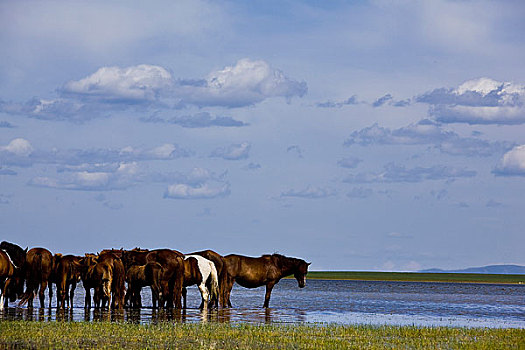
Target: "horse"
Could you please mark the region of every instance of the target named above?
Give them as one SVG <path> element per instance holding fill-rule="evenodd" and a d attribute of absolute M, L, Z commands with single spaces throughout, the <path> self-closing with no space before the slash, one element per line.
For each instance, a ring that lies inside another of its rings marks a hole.
<path fill-rule="evenodd" d="M 95 268 L 97 264 L 97 255 L 89 253 L 86 253 L 84 257 L 80 260 L 80 273 L 83 286 L 85 290 L 85 298 L 84 309 L 90 309 L 91 305 L 91 290 L 92 288 L 96 290 L 97 282 L 95 275 Z"/>
<path fill-rule="evenodd" d="M 149 252 L 146 256 L 146 262 L 158 262 L 163 268 L 163 272 L 160 279 L 162 298 L 159 302 L 159 306 L 164 305 L 169 308 L 173 307 L 175 302 L 175 308 L 181 309 L 182 307 L 181 300 L 184 281 L 184 265 L 183 254 L 177 251 L 169 249 L 157 249 Z"/>
<path fill-rule="evenodd" d="M 231 307 L 230 295 L 234 282 L 246 288 L 255 288 L 266 285 L 266 292 L 263 307 L 268 308 L 271 292 L 273 288 L 282 278 L 293 274 L 297 281 L 299 288 L 305 288 L 306 276 L 310 264 L 301 259 L 288 257 L 278 254 L 266 255 L 256 258 L 232 254 L 224 257 L 224 267 L 225 271 L 222 275 L 223 281 L 223 290 L 221 306 L 226 307 Z"/>
<path fill-rule="evenodd" d="M 80 267 L 82 258 L 77 256 L 71 255 L 62 256 L 62 254 L 57 253 L 55 256 L 55 262 L 56 266 L 55 271 L 55 281 L 57 288 L 57 308 L 64 308 L 67 300 L 67 307 L 73 307 L 74 292 L 77 284 L 80 280 Z"/>
<path fill-rule="evenodd" d="M 17 269 L 18 269 L 7 252 L 3 250 L 0 250 L 0 310 L 7 306 L 9 298 L 7 297 L 4 301 L 4 296 L 6 293 L 14 275 Z"/>
<path fill-rule="evenodd" d="M 140 294 L 142 287 L 151 286 L 152 296 L 154 303 L 153 307 L 156 308 L 155 300 L 160 300 L 162 297 L 161 285 L 160 284 L 163 271 L 162 265 L 156 262 L 151 262 L 144 265 L 134 265 L 129 268 L 126 273 L 126 281 L 128 284 L 128 293 L 125 295 L 129 296 L 130 307 L 134 308 L 138 308 L 142 307 Z"/>
<path fill-rule="evenodd" d="M 131 250 L 123 250 L 121 259 L 123 263 L 126 270 L 128 270 L 131 266 L 136 265 L 145 265 L 146 263 L 146 257 L 149 252 L 149 250 L 145 249 L 135 248 Z"/>
<path fill-rule="evenodd" d="M 122 250 L 105 250 L 100 253 L 97 259 L 97 263 L 107 262 L 111 267 L 112 272 L 111 289 L 111 307 L 121 309 L 124 307 L 125 291 L 125 278 L 126 274 L 124 266 L 121 259 L 122 254 Z"/>
<path fill-rule="evenodd" d="M 17 245 L 6 241 L 0 242 L 0 250 L 3 250 L 9 257 L 11 261 L 15 267 L 15 271 L 14 275 L 10 279 L 9 288 L 6 288 L 3 295 L 8 298 L 7 300 L 14 302 L 18 298 L 22 297 L 24 290 L 24 273 L 23 269 L 26 258 L 26 254 L 29 248 L 23 249 Z"/>
<path fill-rule="evenodd" d="M 44 293 L 48 285 L 52 272 L 54 269 L 54 258 L 51 252 L 44 248 L 32 248 L 27 253 L 24 267 L 26 283 L 26 290 L 21 299 L 19 306 L 27 304 L 31 309 L 33 306 L 33 300 L 38 290 L 40 302 L 40 307 L 44 308 L 45 297 Z M 52 292 L 52 288 L 49 289 L 50 303 L 51 307 Z"/>
<path fill-rule="evenodd" d="M 213 262 L 217 271 L 217 275 L 219 278 L 219 294 L 217 295 L 222 295 L 222 286 L 221 282 L 222 280 L 221 276 L 223 272 L 223 264 L 224 266 L 223 256 L 211 250 L 205 250 L 188 254 L 186 255 L 199 255 Z M 210 306 L 219 307 L 219 296 L 211 296 L 210 302 Z M 208 289 L 211 290 L 211 285 L 207 285 Z"/>
<path fill-rule="evenodd" d="M 186 255 L 184 259 L 185 264 L 184 287 L 197 284 L 201 295 L 202 301 L 200 307 L 202 309 L 207 309 L 209 296 L 216 299 L 218 298 L 219 291 L 218 276 L 215 264 L 211 261 L 199 255 Z M 184 298 L 184 308 L 186 308 L 186 298 Z M 208 280 L 211 287 L 209 290 L 207 286 Z"/>

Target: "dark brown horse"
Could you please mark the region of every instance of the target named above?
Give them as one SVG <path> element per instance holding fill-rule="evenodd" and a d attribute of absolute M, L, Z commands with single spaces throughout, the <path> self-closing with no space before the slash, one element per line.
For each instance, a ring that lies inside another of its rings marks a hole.
<path fill-rule="evenodd" d="M 223 256 L 211 250 L 203 250 L 205 251 L 200 251 L 188 254 L 186 255 L 199 255 L 213 262 L 215 266 L 219 279 L 219 295 L 222 295 L 222 280 L 221 276 L 223 271 L 223 267 L 224 263 Z M 212 295 L 209 306 L 213 306 L 218 307 L 219 305 L 219 298 L 213 295 Z M 211 284 L 207 286 L 210 291 L 212 287 Z"/>
<path fill-rule="evenodd" d="M 123 250 L 121 259 L 123 263 L 126 270 L 127 271 L 131 266 L 138 265 L 145 265 L 147 261 L 146 262 L 146 257 L 150 250 L 138 248 L 135 248 L 131 250 Z"/>
<path fill-rule="evenodd" d="M 130 307 L 134 308 L 138 308 L 142 307 L 140 294 L 142 287 L 151 286 L 152 296 L 154 305 L 152 306 L 156 309 L 156 301 L 162 299 L 161 280 L 163 273 L 163 268 L 158 262 L 151 262 L 144 265 L 134 265 L 129 268 L 126 273 L 126 281 L 128 284 L 128 291 Z"/>
<path fill-rule="evenodd" d="M 297 281 L 300 288 L 304 288 L 306 281 L 306 275 L 310 264 L 301 259 L 286 257 L 280 254 L 266 255 L 256 258 L 232 254 L 224 257 L 224 267 L 225 271 L 222 275 L 223 281 L 223 290 L 221 306 L 226 307 L 231 307 L 230 295 L 234 282 L 246 288 L 256 288 L 265 285 L 266 289 L 265 299 L 263 307 L 269 307 L 269 302 L 272 289 L 282 278 L 293 274 Z"/>
<path fill-rule="evenodd" d="M 57 308 L 64 308 L 67 300 L 67 307 L 73 307 L 74 292 L 77 284 L 80 280 L 81 271 L 80 270 L 82 258 L 72 255 L 61 256 L 63 254 L 55 254 L 55 281 L 57 289 Z"/>
<path fill-rule="evenodd" d="M 9 242 L 4 241 L 0 243 L 0 250 L 4 251 L 7 254 L 15 268 L 15 272 L 13 276 L 10 277 L 10 282 L 7 288 L 4 289 L 4 297 L 9 298 L 5 300 L 13 302 L 17 299 L 22 297 L 24 290 L 24 273 L 23 268 L 25 263 L 26 255 L 28 248 L 24 249 L 17 245 Z"/>
<path fill-rule="evenodd" d="M 169 249 L 157 249 L 149 252 L 146 257 L 147 262 L 157 262 L 163 267 L 163 271 L 160 282 L 161 286 L 162 298 L 159 302 L 159 306 L 165 305 L 169 308 L 174 307 L 180 309 L 182 308 L 181 300 L 184 281 L 184 265 L 183 254 L 177 251 Z"/>
<path fill-rule="evenodd" d="M 32 248 L 27 253 L 24 267 L 26 284 L 26 290 L 19 303 L 20 306 L 27 303 L 29 308 L 33 307 L 33 300 L 38 291 L 40 301 L 40 307 L 44 308 L 45 297 L 44 293 L 47 287 L 54 269 L 54 258 L 51 252 L 44 248 Z M 52 288 L 50 288 L 50 304 L 51 306 Z"/>
<path fill-rule="evenodd" d="M 122 254 L 122 250 L 107 250 L 100 253 L 97 259 L 97 263 L 107 262 L 111 267 L 112 272 L 111 289 L 111 307 L 121 309 L 124 307 L 125 291 L 125 280 L 126 274 L 125 269 L 123 263 L 121 259 Z"/>

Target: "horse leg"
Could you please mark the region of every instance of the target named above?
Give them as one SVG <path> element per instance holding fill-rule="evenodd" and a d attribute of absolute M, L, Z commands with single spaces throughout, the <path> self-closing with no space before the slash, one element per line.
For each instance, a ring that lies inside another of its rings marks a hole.
<path fill-rule="evenodd" d="M 40 307 L 43 308 L 45 307 L 45 294 L 44 294 L 47 287 L 48 282 L 46 281 L 42 281 L 40 285 L 39 295 L 40 303 Z"/>
<path fill-rule="evenodd" d="M 188 288 L 184 287 L 182 289 L 183 306 L 184 309 L 188 308 L 187 307 L 187 289 Z"/>
<path fill-rule="evenodd" d="M 68 308 L 73 308 L 74 294 L 76 287 L 76 282 L 74 282 L 71 284 L 71 288 L 68 300 Z"/>
<path fill-rule="evenodd" d="M 49 308 L 51 308 L 52 302 L 53 292 L 52 283 L 49 283 Z"/>
<path fill-rule="evenodd" d="M 263 307 L 266 308 L 270 307 L 269 306 L 269 303 L 271 292 L 275 284 L 275 282 L 269 282 L 266 286 L 265 300 L 264 303 Z"/>
<path fill-rule="evenodd" d="M 231 309 L 232 305 L 230 299 L 231 291 L 233 287 L 235 280 L 233 277 L 229 276 L 226 278 L 226 282 L 224 288 L 224 293 L 223 297 L 224 299 L 223 303 L 224 303 L 223 307 L 230 307 Z"/>
<path fill-rule="evenodd" d="M 198 287 L 200 291 L 202 300 L 201 304 L 200 309 L 207 309 L 208 304 L 209 292 L 205 284 L 206 283 L 200 283 Z"/>

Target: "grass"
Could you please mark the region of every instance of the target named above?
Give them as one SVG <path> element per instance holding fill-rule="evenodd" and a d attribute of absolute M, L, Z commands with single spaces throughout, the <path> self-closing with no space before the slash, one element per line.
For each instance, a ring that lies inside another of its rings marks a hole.
<path fill-rule="evenodd" d="M 451 282 L 474 283 L 488 283 L 525 284 L 525 275 L 484 274 L 445 273 L 409 273 L 387 272 L 368 272 L 346 271 L 309 271 L 307 277 L 309 279 L 342 280 L 386 281 L 399 281 L 422 282 Z"/>
<path fill-rule="evenodd" d="M 304 325 L 262 325 L 211 323 L 202 324 L 164 323 L 143 325 L 120 322 L 48 322 L 26 321 L 0 321 L 0 349 L 29 348 L 38 349 L 42 348 L 65 349 L 92 348 L 103 349 L 128 348 L 219 349 L 318 349 L 322 348 L 339 349 L 396 349 L 401 348 L 434 349 L 438 348 L 469 349 L 520 349 L 525 343 L 525 329 L 493 329 L 397 327 L 389 326 L 376 327 L 372 326 Z"/>

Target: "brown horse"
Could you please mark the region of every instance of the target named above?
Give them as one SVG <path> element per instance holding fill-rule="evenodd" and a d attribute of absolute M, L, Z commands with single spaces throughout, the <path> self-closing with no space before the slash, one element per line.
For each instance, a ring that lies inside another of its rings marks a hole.
<path fill-rule="evenodd" d="M 222 288 L 221 284 L 222 280 L 221 275 L 222 275 L 224 262 L 223 256 L 211 250 L 205 250 L 188 254 L 186 255 L 199 255 L 213 262 L 215 266 L 219 279 L 219 295 L 222 295 Z M 219 305 L 219 297 L 212 295 L 209 306 L 213 306 L 218 307 Z M 210 291 L 212 287 L 211 284 L 207 286 Z"/>
<path fill-rule="evenodd" d="M 97 263 L 107 262 L 111 267 L 112 272 L 111 289 L 111 307 L 121 309 L 124 307 L 125 291 L 125 280 L 126 274 L 125 269 L 123 263 L 121 259 L 122 254 L 122 250 L 105 250 L 100 253 L 97 259 Z"/>
<path fill-rule="evenodd" d="M 55 262 L 56 266 L 55 271 L 55 281 L 57 288 L 57 308 L 64 308 L 67 300 L 67 307 L 73 307 L 74 292 L 77 284 L 80 280 L 81 274 L 80 268 L 82 259 L 83 258 L 71 255 L 62 256 L 62 254 L 55 254 Z"/>
<path fill-rule="evenodd" d="M 20 306 L 27 304 L 31 309 L 33 306 L 33 300 L 38 290 L 40 302 L 40 307 L 44 308 L 45 297 L 44 293 L 48 285 L 52 272 L 54 269 L 54 259 L 52 253 L 48 250 L 44 248 L 32 248 L 27 253 L 24 267 L 26 284 L 26 290 L 19 303 Z M 50 304 L 51 306 L 52 291 L 51 287 L 49 292 L 50 296 Z"/>
<path fill-rule="evenodd" d="M 14 275 L 10 277 L 10 282 L 8 285 L 9 288 L 4 288 L 4 297 L 8 298 L 9 301 L 14 302 L 17 298 L 21 298 L 23 294 L 24 290 L 24 273 L 23 268 L 25 263 L 26 255 L 28 248 L 24 249 L 17 245 L 9 242 L 4 241 L 0 243 L 0 250 L 3 250 L 8 256 L 15 267 L 15 271 Z"/>
<path fill-rule="evenodd" d="M 97 284 L 98 282 L 95 275 L 95 267 L 97 264 L 97 255 L 88 253 L 81 259 L 80 273 L 82 281 L 83 286 L 85 290 L 85 302 L 84 307 L 88 310 L 91 306 L 91 289 L 96 289 Z"/>
<path fill-rule="evenodd" d="M 147 261 L 146 262 L 146 257 L 150 250 L 138 248 L 135 248 L 131 250 L 123 250 L 121 259 L 123 263 L 126 270 L 127 271 L 131 266 L 136 265 L 145 265 Z"/>
<path fill-rule="evenodd" d="M 163 267 L 163 271 L 160 282 L 162 295 L 162 299 L 159 302 L 159 306 L 165 305 L 169 308 L 174 307 L 180 309 L 182 308 L 181 300 L 184 281 L 184 267 L 183 254 L 177 251 L 169 249 L 157 249 L 149 252 L 146 257 L 147 262 L 157 262 Z"/>
<path fill-rule="evenodd" d="M 301 259 L 286 257 L 280 254 L 266 255 L 256 258 L 232 254 L 224 257 L 224 272 L 222 276 L 223 280 L 223 291 L 221 305 L 224 307 L 231 307 L 230 295 L 234 282 L 246 288 L 256 288 L 265 285 L 266 289 L 265 299 L 263 307 L 269 307 L 269 302 L 272 289 L 282 278 L 293 274 L 297 281 L 300 288 L 304 288 L 306 281 L 306 275 L 310 264 Z"/>
<path fill-rule="evenodd" d="M 142 307 L 140 294 L 142 287 L 151 286 L 153 302 L 153 307 L 156 308 L 156 300 L 160 300 L 162 297 L 161 284 L 160 284 L 163 273 L 163 268 L 158 262 L 151 262 L 144 265 L 134 265 L 129 268 L 126 273 L 126 281 L 128 284 L 128 291 L 127 295 L 129 295 L 130 307 L 134 308 L 138 308 Z"/>
<path fill-rule="evenodd" d="M 16 272 L 17 268 L 14 264 L 8 253 L 3 250 L 0 250 L 0 310 L 8 305 L 8 298 L 3 299 L 11 283 L 12 279 Z"/>

